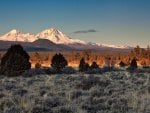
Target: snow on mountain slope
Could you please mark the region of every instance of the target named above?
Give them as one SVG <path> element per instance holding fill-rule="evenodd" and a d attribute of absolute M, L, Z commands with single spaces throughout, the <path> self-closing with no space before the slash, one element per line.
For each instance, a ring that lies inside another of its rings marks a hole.
<path fill-rule="evenodd" d="M 119 46 L 106 44 L 102 44 L 96 43 L 96 45 L 103 47 L 118 48 L 119 49 L 120 48 L 121 49 L 126 48 L 130 48 L 130 46 L 124 46 L 126 45 Z"/>
<path fill-rule="evenodd" d="M 14 29 L 7 33 L 1 36 L 0 35 L 0 40 L 9 41 L 21 41 L 28 42 L 32 42 L 38 39 L 47 39 L 57 44 L 73 44 L 75 43 L 86 44 L 85 42 L 77 39 L 72 39 L 67 36 L 63 33 L 56 29 L 50 28 L 51 29 L 47 29 L 43 31 L 42 32 L 35 35 L 34 34 L 26 33 L 25 34 L 20 32 L 21 31 L 16 31 L 18 30 Z"/>
<path fill-rule="evenodd" d="M 57 44 L 69 44 L 78 43 L 85 44 L 85 42 L 77 39 L 72 39 L 67 36 L 63 33 L 56 29 L 50 28 L 51 29 L 47 29 L 43 31 L 42 32 L 37 34 L 36 37 L 42 39 L 48 39 L 53 42 Z"/>
<path fill-rule="evenodd" d="M 114 48 L 119 49 L 129 49 L 133 47 L 123 45 L 121 46 L 114 45 L 108 44 L 102 44 L 98 43 L 88 42 L 87 45 L 95 47 L 101 47 L 106 48 L 104 47 L 108 48 L 112 48 L 116 49 Z"/>
<path fill-rule="evenodd" d="M 77 39 L 72 39 L 70 38 L 66 35 L 60 31 L 56 29 L 52 28 L 48 28 L 50 29 L 47 29 L 35 35 L 34 34 L 26 33 L 20 33 L 22 32 L 15 30 L 17 29 L 14 29 L 7 33 L 1 36 L 0 35 L 0 40 L 9 41 L 17 41 L 28 42 L 32 42 L 38 39 L 47 39 L 51 41 L 56 44 L 62 44 L 67 45 L 71 47 L 77 48 L 81 48 L 78 46 L 82 46 L 81 47 L 86 49 L 87 48 L 102 48 L 100 47 L 108 48 L 112 48 L 125 49 L 123 48 L 127 49 L 131 47 L 127 46 L 119 46 L 104 44 L 95 43 L 91 42 L 87 43 L 81 40 Z"/>
<path fill-rule="evenodd" d="M 1 36 L 0 35 L 0 40 L 9 41 L 18 41 L 31 42 L 35 40 L 36 40 L 35 36 L 29 33 L 23 34 L 25 33 L 20 33 L 22 32 L 15 30 L 17 29 L 14 29 L 9 32 Z"/>

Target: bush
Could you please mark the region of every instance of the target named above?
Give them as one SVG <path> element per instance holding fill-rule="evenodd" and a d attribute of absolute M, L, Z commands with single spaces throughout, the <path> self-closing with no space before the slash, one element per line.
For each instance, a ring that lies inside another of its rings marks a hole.
<path fill-rule="evenodd" d="M 111 67 L 107 66 L 109 67 L 106 66 L 102 68 L 102 72 L 109 72 L 114 71 L 118 71 L 118 69 L 114 67 Z"/>
<path fill-rule="evenodd" d="M 101 74 L 102 72 L 103 71 L 99 68 L 95 68 L 91 69 L 91 68 L 87 70 L 86 73 L 89 74 Z"/>
<path fill-rule="evenodd" d="M 99 67 L 96 62 L 93 62 L 91 66 L 89 67 L 92 69 L 98 69 Z"/>
<path fill-rule="evenodd" d="M 119 64 L 120 67 L 125 67 L 126 65 L 122 60 Z"/>
<path fill-rule="evenodd" d="M 89 64 L 85 62 L 84 58 L 83 58 L 80 60 L 79 69 L 80 72 L 85 72 L 86 71 L 90 68 Z"/>
<path fill-rule="evenodd" d="M 74 68 L 70 67 L 65 67 L 62 71 L 62 73 L 67 74 L 71 74 L 76 73 L 76 70 Z"/>
<path fill-rule="evenodd" d="M 59 74 L 71 74 L 76 73 L 76 70 L 74 68 L 70 67 L 66 67 L 62 69 L 60 73 L 59 71 Z M 45 72 L 48 74 L 57 74 L 58 73 L 56 69 L 54 68 L 47 68 L 49 69 L 45 69 Z"/>
<path fill-rule="evenodd" d="M 46 74 L 56 74 L 57 73 L 56 69 L 52 68 L 48 68 L 46 69 L 45 70 Z"/>
<path fill-rule="evenodd" d="M 73 90 L 70 95 L 70 96 L 72 100 L 75 99 L 80 98 L 78 97 L 82 96 L 82 90 Z"/>
<path fill-rule="evenodd" d="M 98 85 L 102 87 L 107 87 L 110 83 L 110 81 L 108 80 L 102 80 L 98 77 L 95 77 L 94 75 L 90 75 L 86 78 L 84 77 L 79 84 L 76 85 L 77 90 L 78 88 L 84 90 L 88 90 L 92 87 Z"/>
<path fill-rule="evenodd" d="M 105 104 L 105 100 L 97 98 L 89 97 L 91 98 L 89 98 L 85 101 L 83 101 L 81 106 L 82 108 L 83 109 L 87 111 L 87 113 L 106 113 L 105 111 L 109 110 L 111 108 L 109 106 Z M 106 112 L 108 113 L 112 113 L 113 112 Z"/>
<path fill-rule="evenodd" d="M 25 71 L 22 75 L 25 77 L 31 77 L 35 75 L 42 75 L 47 73 L 42 69 L 38 68 L 34 68 L 36 69 L 30 69 Z"/>
<path fill-rule="evenodd" d="M 18 89 L 14 91 L 14 95 L 21 96 L 22 97 L 29 92 L 25 89 Z"/>
<path fill-rule="evenodd" d="M 55 54 L 52 59 L 52 63 L 51 66 L 55 69 L 56 69 L 57 72 L 60 73 L 64 67 L 68 65 L 68 62 L 67 61 L 62 54 L 58 53 L 60 54 Z"/>
<path fill-rule="evenodd" d="M 61 106 L 54 109 L 54 113 L 76 113 L 74 112 L 75 110 L 71 105 L 71 107 L 67 105 L 65 106 Z"/>
<path fill-rule="evenodd" d="M 35 68 L 41 68 L 41 64 L 40 63 L 36 63 L 35 66 Z"/>
<path fill-rule="evenodd" d="M 5 110 L 5 113 L 9 111 L 10 111 L 9 113 L 14 113 L 12 112 L 11 111 L 11 109 L 15 107 L 15 103 L 11 102 L 13 101 L 7 98 L 3 98 L 5 99 L 0 99 L 0 113 L 4 113 Z M 15 113 L 17 112 L 13 112 Z"/>
<path fill-rule="evenodd" d="M 53 111 L 51 109 L 44 106 L 43 107 L 41 106 L 37 106 L 33 107 L 33 109 L 31 111 L 31 113 L 53 113 Z"/>
<path fill-rule="evenodd" d="M 133 59 L 132 60 L 129 67 L 128 66 L 127 71 L 132 72 L 138 71 L 137 66 L 138 68 L 137 63 L 137 62 L 135 58 Z"/>
<path fill-rule="evenodd" d="M 15 107 L 11 107 L 4 112 L 6 113 L 19 113 L 23 112 L 23 110 L 19 108 Z"/>
<path fill-rule="evenodd" d="M 24 51 L 21 45 L 12 45 L 8 50 L 4 56 L 2 57 L 1 62 L 1 73 L 8 76 L 17 76 L 24 72 L 26 70 L 30 69 L 31 67 L 31 65 L 29 61 L 29 55 L 25 52 L 27 51 Z"/>
<path fill-rule="evenodd" d="M 130 66 L 131 68 L 135 69 L 139 66 L 137 66 L 137 62 L 135 58 L 133 59 L 132 60 Z"/>
<path fill-rule="evenodd" d="M 45 98 L 47 99 L 42 103 L 45 107 L 50 108 L 52 108 L 65 105 L 66 104 L 66 100 L 65 99 L 61 97 L 56 97 L 58 96 L 54 97 L 56 96 L 52 97 Z"/>

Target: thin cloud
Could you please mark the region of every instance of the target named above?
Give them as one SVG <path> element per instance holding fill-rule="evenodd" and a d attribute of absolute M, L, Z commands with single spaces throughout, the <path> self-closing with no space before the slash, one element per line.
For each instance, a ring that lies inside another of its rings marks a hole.
<path fill-rule="evenodd" d="M 91 29 L 87 30 L 82 30 L 73 32 L 76 34 L 85 33 L 91 33 L 98 32 L 98 31 L 94 29 Z"/>

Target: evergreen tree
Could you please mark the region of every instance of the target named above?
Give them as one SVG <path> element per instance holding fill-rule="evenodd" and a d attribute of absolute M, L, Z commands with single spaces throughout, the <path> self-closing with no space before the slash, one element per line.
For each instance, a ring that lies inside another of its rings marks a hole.
<path fill-rule="evenodd" d="M 28 54 L 27 55 L 26 51 L 24 51 L 22 46 L 20 45 L 12 45 L 8 50 L 4 56 L 2 57 L 1 62 L 1 73 L 8 76 L 16 76 L 22 73 L 26 70 L 30 69 L 31 67 L 31 63 L 30 65 L 29 58 L 30 58 Z"/>
<path fill-rule="evenodd" d="M 56 69 L 57 72 L 61 72 L 64 67 L 68 65 L 68 62 L 67 61 L 62 54 L 58 53 L 60 54 L 55 54 L 53 57 L 51 62 L 52 62 L 51 66 L 55 69 Z"/>
<path fill-rule="evenodd" d="M 93 62 L 91 66 L 91 69 L 98 69 L 99 67 L 96 62 Z"/>
<path fill-rule="evenodd" d="M 88 70 L 90 66 L 88 65 L 90 64 L 86 63 L 84 58 L 83 57 L 80 61 L 79 67 L 79 71 L 83 72 Z"/>
<path fill-rule="evenodd" d="M 91 66 L 87 63 L 85 63 L 85 71 L 87 71 L 90 67 Z"/>
<path fill-rule="evenodd" d="M 119 64 L 120 68 L 121 67 L 127 66 L 126 65 L 122 60 Z"/>
<path fill-rule="evenodd" d="M 137 62 L 135 58 L 133 59 L 132 60 L 130 66 L 130 67 L 134 69 L 138 67 L 137 64 Z"/>

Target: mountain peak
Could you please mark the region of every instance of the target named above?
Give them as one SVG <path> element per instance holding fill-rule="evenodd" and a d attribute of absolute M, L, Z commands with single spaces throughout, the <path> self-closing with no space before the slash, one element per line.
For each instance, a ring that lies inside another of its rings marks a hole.
<path fill-rule="evenodd" d="M 107 45 L 107 44 L 91 43 L 87 43 L 81 40 L 77 39 L 72 39 L 66 35 L 62 32 L 54 28 L 50 28 L 46 29 L 39 33 L 35 35 L 28 33 L 23 33 L 15 29 L 13 29 L 9 32 L 1 36 L 0 35 L 0 40 L 9 41 L 19 41 L 28 42 L 32 42 L 38 39 L 46 39 L 41 41 L 47 42 L 45 41 L 49 40 L 53 42 L 53 43 L 57 44 L 72 45 L 70 46 L 74 45 L 76 46 L 76 45 L 80 46 L 79 45 L 83 46 L 84 45 L 86 46 L 87 44 L 87 48 L 92 47 L 99 47 L 97 48 L 101 47 L 116 48 L 129 48 L 125 46 L 124 46 Z"/>
<path fill-rule="evenodd" d="M 5 34 L 1 36 L 0 35 L 0 40 L 9 41 L 18 41 L 31 42 L 35 40 L 36 40 L 34 35 L 27 33 L 23 33 L 15 29 L 12 29 L 12 30 Z"/>
<path fill-rule="evenodd" d="M 48 39 L 57 44 L 66 44 L 73 43 L 73 40 L 71 39 L 63 33 L 58 30 L 54 28 L 51 28 L 47 29 L 43 31 L 42 32 L 37 34 L 36 37 L 40 39 Z"/>
<path fill-rule="evenodd" d="M 58 30 L 54 28 L 50 28 L 48 29 L 43 30 L 40 34 L 47 36 L 52 35 L 58 35 L 62 33 Z M 42 37 L 43 37 L 43 36 L 42 35 Z"/>
<path fill-rule="evenodd" d="M 9 32 L 7 33 L 12 34 L 16 34 L 21 32 L 17 31 L 19 30 L 13 29 Z"/>

